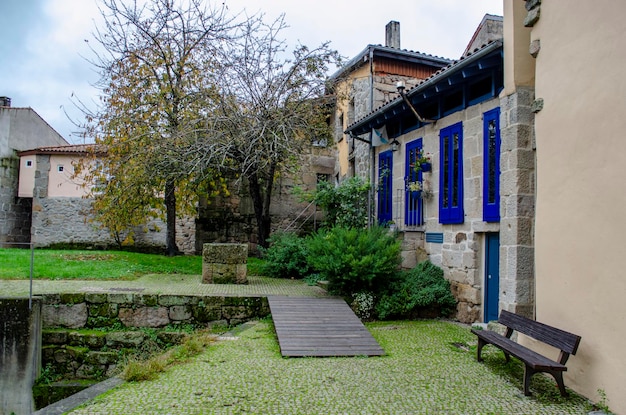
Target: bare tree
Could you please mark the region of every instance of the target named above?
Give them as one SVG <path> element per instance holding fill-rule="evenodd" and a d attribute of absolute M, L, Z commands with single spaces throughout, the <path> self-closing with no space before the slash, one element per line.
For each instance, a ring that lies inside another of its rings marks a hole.
<path fill-rule="evenodd" d="M 279 171 L 293 172 L 303 152 L 309 148 L 313 139 L 329 136 L 329 128 L 327 121 L 328 110 L 324 97 L 329 66 L 339 62 L 340 56 L 325 43 L 314 49 L 299 44 L 289 55 L 286 43 L 280 36 L 286 26 L 283 15 L 268 25 L 260 18 L 247 20 L 244 25 L 239 27 L 236 35 L 237 41 L 226 45 L 220 57 L 221 65 L 226 68 L 218 79 L 219 99 L 213 120 L 215 130 L 214 137 L 219 137 L 219 142 L 207 140 L 199 154 L 210 155 L 212 165 L 218 164 L 220 168 L 233 170 L 247 181 L 258 227 L 258 241 L 261 246 L 267 246 L 271 223 L 270 206 L 274 181 Z"/>
<path fill-rule="evenodd" d="M 259 243 L 266 247 L 271 225 L 270 204 L 275 177 L 282 170 L 291 170 L 311 140 L 329 134 L 323 99 L 329 66 L 338 62 L 340 56 L 325 43 L 314 49 L 299 44 L 290 54 L 281 33 L 286 27 L 283 15 L 269 24 L 264 22 L 263 15 L 228 15 L 226 6 L 211 7 L 201 0 L 152 0 L 140 6 L 136 1 L 128 5 L 119 0 L 101 0 L 104 26 L 95 32 L 99 52 L 93 62 L 101 75 L 102 106 L 100 110 L 87 116 L 89 131 L 108 151 L 104 169 L 93 170 L 93 175 L 107 178 L 107 188 L 95 197 L 101 212 L 109 213 L 108 224 L 115 220 L 116 212 L 135 215 L 127 218 L 128 224 L 136 224 L 148 207 L 155 210 L 164 205 L 167 227 L 167 252 L 171 255 L 178 253 L 175 238 L 177 209 L 193 210 L 200 188 L 209 193 L 219 191 L 225 182 L 215 179 L 223 176 L 243 178 L 249 189 L 257 222 Z"/>
<path fill-rule="evenodd" d="M 146 2 L 111 0 L 101 0 L 100 10 L 104 20 L 103 26 L 96 29 L 93 64 L 100 73 L 101 104 L 99 110 L 87 114 L 86 134 L 94 136 L 97 144 L 102 144 L 109 154 L 103 161 L 106 167 L 91 171 L 93 176 L 107 182 L 107 186 L 94 196 L 100 208 L 96 213 L 108 212 L 110 216 L 102 223 L 111 223 L 116 215 L 131 212 L 145 215 L 146 207 L 166 212 L 166 249 L 169 256 L 179 253 L 175 238 L 177 207 L 187 210 L 193 209 L 200 177 L 180 158 L 184 151 L 201 136 L 206 137 L 202 130 L 210 113 L 216 104 L 216 75 L 220 72 L 218 58 L 224 45 L 230 42 L 236 26 L 223 5 L 213 7 L 201 0 L 154 0 Z M 136 217 L 128 223 L 136 224 L 142 219 Z M 128 193 L 137 197 L 119 197 Z M 201 176 L 207 177 L 206 167 Z"/>

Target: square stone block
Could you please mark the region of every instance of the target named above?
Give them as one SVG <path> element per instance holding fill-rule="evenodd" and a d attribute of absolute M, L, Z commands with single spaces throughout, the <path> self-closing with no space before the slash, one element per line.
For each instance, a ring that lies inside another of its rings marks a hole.
<path fill-rule="evenodd" d="M 247 264 L 248 248 L 246 244 L 209 243 L 208 243 L 203 245 L 203 262 L 230 264 Z"/>
<path fill-rule="evenodd" d="M 202 271 L 202 283 L 227 284 L 247 284 L 247 245 L 243 244 L 204 244 L 203 248 Z"/>

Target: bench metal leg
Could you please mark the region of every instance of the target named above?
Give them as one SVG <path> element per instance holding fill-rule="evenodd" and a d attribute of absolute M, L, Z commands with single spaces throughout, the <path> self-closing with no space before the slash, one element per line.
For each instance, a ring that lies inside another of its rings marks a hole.
<path fill-rule="evenodd" d="M 523 386 L 524 390 L 524 395 L 527 396 L 531 396 L 531 393 L 529 389 L 531 377 L 536 373 L 533 369 L 526 365 L 525 364 L 524 375 L 524 382 Z"/>
<path fill-rule="evenodd" d="M 477 351 L 477 360 L 478 362 L 482 362 L 483 360 L 481 354 L 482 349 L 487 343 L 483 340 L 480 338 L 478 338 Z"/>
<path fill-rule="evenodd" d="M 565 388 L 563 378 L 563 373 L 560 371 L 556 371 L 552 372 L 546 372 L 551 374 L 554 378 L 558 386 L 561 396 L 565 397 L 569 396 Z M 527 366 L 525 366 L 524 375 L 524 394 L 528 396 L 532 395 L 529 389 L 531 376 L 538 372 Z"/>
<path fill-rule="evenodd" d="M 552 374 L 556 381 L 560 391 L 561 395 L 561 396 L 565 397 L 569 396 L 565 388 L 563 378 L 563 372 L 559 371 L 557 372 L 549 372 Z"/>

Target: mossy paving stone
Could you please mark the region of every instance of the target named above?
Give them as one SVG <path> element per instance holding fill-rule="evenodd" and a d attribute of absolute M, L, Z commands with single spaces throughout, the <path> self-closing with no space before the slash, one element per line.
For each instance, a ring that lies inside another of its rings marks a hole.
<path fill-rule="evenodd" d="M 69 413 L 74 415 L 87 414 L 368 414 L 587 414 L 586 400 L 574 394 L 569 398 L 560 400 L 550 379 L 537 376 L 532 381 L 533 397 L 526 397 L 520 392 L 521 379 L 510 379 L 496 370 L 503 358 L 497 351 L 485 350 L 486 364 L 477 363 L 472 346 L 475 340 L 467 327 L 443 321 L 424 321 L 411 322 L 370 323 L 366 326 L 388 354 L 382 357 L 316 358 L 281 358 L 271 321 L 263 321 L 237 334 L 236 341 L 220 341 L 188 363 L 175 366 L 154 381 L 126 384 Z M 467 349 L 456 347 L 453 343 L 468 345 Z"/>

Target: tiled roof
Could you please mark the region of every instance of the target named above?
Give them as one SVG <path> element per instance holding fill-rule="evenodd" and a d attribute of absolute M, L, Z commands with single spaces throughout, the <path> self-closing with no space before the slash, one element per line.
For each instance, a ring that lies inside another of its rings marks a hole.
<path fill-rule="evenodd" d="M 340 77 L 343 73 L 348 72 L 368 61 L 368 59 L 370 52 L 374 54 L 383 54 L 387 56 L 414 61 L 417 63 L 429 64 L 435 66 L 440 66 L 452 62 L 452 60 L 447 58 L 437 56 L 416 51 L 412 51 L 405 49 L 399 49 L 387 46 L 377 45 L 370 44 L 362 51 L 354 57 L 333 74 L 329 77 L 332 80 Z"/>
<path fill-rule="evenodd" d="M 26 150 L 18 153 L 20 156 L 38 154 L 56 154 L 60 155 L 71 154 L 102 154 L 106 153 L 106 152 L 103 146 L 95 144 L 79 144 L 77 145 L 57 146 L 53 146 L 41 147 L 29 150 Z"/>
<path fill-rule="evenodd" d="M 406 91 L 406 95 L 410 96 L 415 92 L 422 89 L 431 84 L 447 76 L 448 74 L 470 62 L 487 54 L 493 50 L 501 47 L 503 43 L 502 40 L 496 40 L 483 45 L 479 48 L 477 48 L 463 56 L 459 59 L 452 62 L 439 70 L 410 89 Z M 403 101 L 402 97 L 399 96 L 384 103 L 347 127 L 347 131 L 352 130 L 354 126 L 358 125 L 377 114 L 387 107 L 390 107 Z"/>

